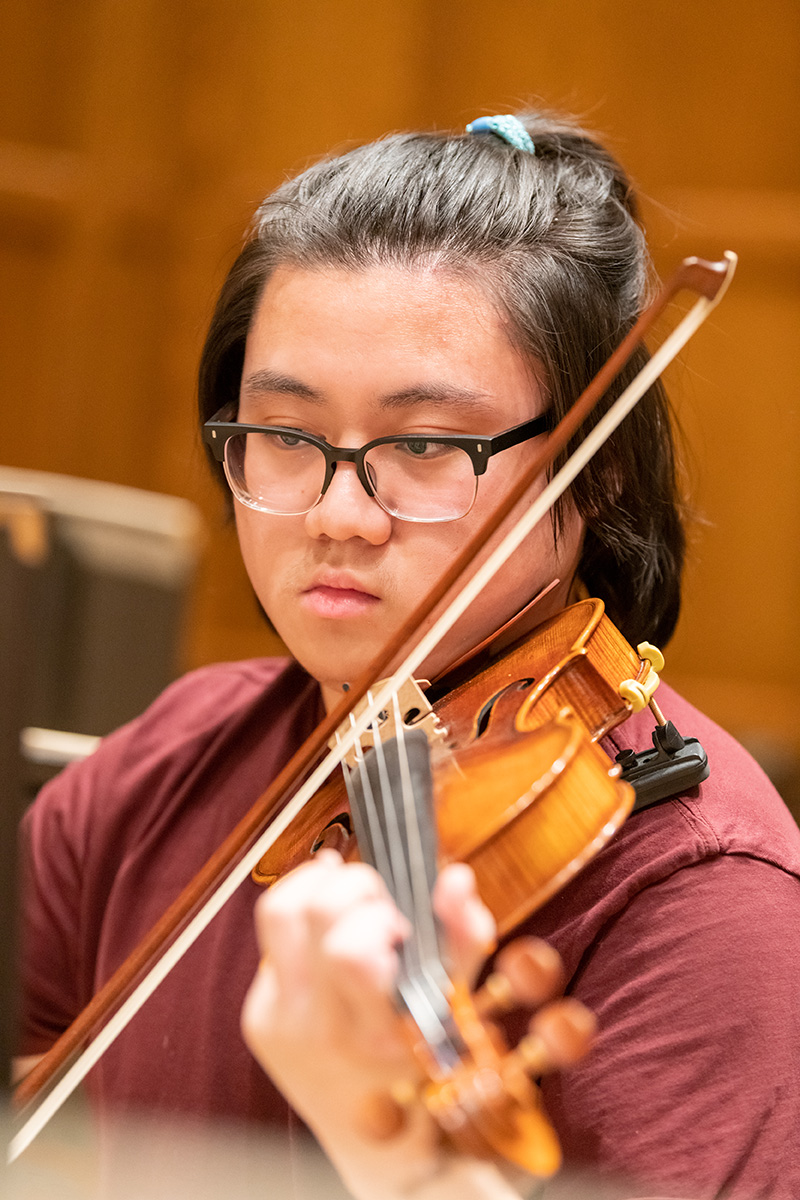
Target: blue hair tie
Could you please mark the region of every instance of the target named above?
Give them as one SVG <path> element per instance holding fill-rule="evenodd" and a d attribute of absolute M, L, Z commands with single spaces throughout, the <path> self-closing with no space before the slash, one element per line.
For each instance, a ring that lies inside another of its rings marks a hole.
<path fill-rule="evenodd" d="M 470 134 L 492 134 L 500 138 L 515 148 L 531 154 L 535 154 L 535 145 L 527 131 L 519 119 L 511 114 L 479 117 L 466 126 L 466 132 Z"/>

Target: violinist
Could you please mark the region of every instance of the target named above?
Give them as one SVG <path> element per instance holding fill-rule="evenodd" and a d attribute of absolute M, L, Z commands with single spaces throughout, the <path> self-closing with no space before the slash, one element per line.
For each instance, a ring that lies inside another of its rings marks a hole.
<path fill-rule="evenodd" d="M 630 328 L 649 297 L 650 267 L 631 184 L 617 162 L 593 137 L 569 121 L 533 112 L 475 122 L 470 132 L 397 135 L 314 165 L 264 200 L 219 296 L 200 367 L 201 422 L 224 446 L 224 464 L 211 457 L 231 500 L 243 557 L 259 603 L 293 656 L 204 667 L 174 684 L 140 717 L 43 790 L 24 823 L 29 866 L 24 918 L 22 1055 L 42 1055 L 142 937 L 351 682 L 359 677 L 519 475 L 537 446 Z M 788 1199 L 800 1193 L 795 1145 L 800 1112 L 797 1060 L 800 981 L 800 833 L 764 775 L 733 740 L 664 686 L 660 705 L 679 728 L 700 739 L 712 764 L 709 780 L 634 815 L 589 865 L 518 930 L 545 938 L 564 959 L 567 992 L 597 1014 L 597 1045 L 581 1064 L 543 1079 L 543 1093 L 568 1163 L 641 1180 L 677 1196 Z M 678 619 L 685 543 L 666 396 L 658 382 L 425 662 L 420 676 L 435 681 L 493 635 L 520 637 L 586 593 L 599 597 L 628 642 L 666 644 Z M 246 881 L 93 1071 L 87 1085 L 98 1106 L 265 1120 L 285 1119 L 285 1102 L 242 1044 L 238 1014 L 260 957 L 251 922 L 259 884 Z M 645 711 L 625 722 L 604 742 L 610 756 L 648 744 L 653 722 Z M 616 396 L 647 358 L 641 350 L 611 389 Z M 276 1065 L 277 1080 L 293 1095 L 294 1080 Z"/>

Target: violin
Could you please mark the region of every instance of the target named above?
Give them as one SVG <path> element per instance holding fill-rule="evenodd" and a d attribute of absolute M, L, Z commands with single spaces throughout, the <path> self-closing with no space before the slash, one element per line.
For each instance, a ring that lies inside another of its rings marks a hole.
<path fill-rule="evenodd" d="M 513 930 L 571 878 L 613 836 L 632 808 L 634 791 L 597 743 L 632 712 L 631 693 L 653 691 L 652 662 L 635 653 L 609 620 L 599 599 L 575 604 L 495 656 L 478 668 L 467 663 L 463 682 L 439 681 L 433 704 L 411 680 L 395 697 L 392 709 L 381 712 L 334 776 L 252 870 L 255 881 L 268 887 L 322 849 L 336 848 L 346 860 L 361 857 L 377 868 L 413 932 L 400 948 L 399 1001 L 410 1018 L 412 1048 L 420 1067 L 420 1080 L 404 1101 L 424 1105 L 449 1144 L 475 1157 L 503 1157 L 539 1177 L 552 1175 L 561 1163 L 558 1141 L 542 1107 L 534 1076 L 549 1065 L 534 1021 L 529 1035 L 512 1051 L 492 1017 L 515 1003 L 502 970 L 495 970 L 476 999 L 448 973 L 429 899 L 436 873 L 448 862 L 466 862 L 474 871 L 478 893 L 494 917 L 500 937 Z M 376 1099 L 383 1127 L 402 1129 L 403 1111 L 387 1096 Z M 565 1019 L 571 1058 L 581 1057 L 589 1044 Z"/>
<path fill-rule="evenodd" d="M 429 743 L 435 802 L 439 865 L 463 861 L 474 869 L 480 895 L 495 918 L 501 937 L 523 921 L 556 892 L 614 835 L 634 804 L 633 790 L 597 743 L 634 711 L 631 700 L 625 698 L 627 683 L 643 687 L 650 679 L 653 664 L 632 649 L 607 617 L 601 600 L 585 599 L 563 611 L 453 686 L 446 679 L 426 693 L 412 683 L 399 691 L 399 722 L 385 709 L 362 740 L 359 759 L 353 752 L 346 759 L 348 774 L 363 757 L 363 747 L 425 729 Z M 346 779 L 340 774 L 330 780 L 253 868 L 253 879 L 266 887 L 323 848 L 337 849 L 346 860 L 357 857 L 365 835 L 356 837 Z"/>
<path fill-rule="evenodd" d="M 11 1159 L 26 1147 L 251 870 L 257 866 L 267 882 L 317 846 L 351 838 L 354 826 L 338 818 L 349 813 L 365 845 L 371 817 L 361 801 L 371 787 L 368 767 L 358 790 L 353 783 L 346 807 L 327 778 L 346 757 L 364 755 L 358 740 L 394 709 L 396 731 L 428 739 L 422 721 L 434 728 L 432 762 L 441 767 L 438 814 L 444 862 L 459 858 L 472 862 L 503 930 L 562 886 L 615 831 L 633 804 L 632 791 L 596 744 L 600 736 L 631 712 L 634 701 L 619 696 L 620 683 L 632 683 L 630 694 L 646 700 L 653 660 L 639 658 L 611 628 L 598 601 L 566 611 L 559 635 L 551 622 L 496 663 L 456 686 L 431 706 L 421 688 L 401 715 L 400 695 L 439 640 L 553 504 L 721 298 L 734 270 L 735 256 L 729 254 L 718 264 L 687 260 L 558 425 L 522 477 L 362 679 L 357 681 L 143 941 L 17 1090 L 17 1102 L 27 1105 L 62 1069 L 66 1071 L 12 1140 Z M 554 1170 L 558 1157 L 543 1129 L 529 1073 L 485 1029 L 470 1052 L 477 1011 L 469 1003 L 456 1041 L 465 1047 L 473 1081 L 481 1078 L 490 1050 L 496 1077 L 514 1098 L 512 1120 L 499 1122 L 493 1105 L 478 1141 L 529 1167 L 535 1136 L 524 1133 L 531 1119 L 549 1148 L 535 1172 Z M 565 448 L 673 296 L 685 287 L 700 295 L 689 313 L 587 436 L 466 585 L 455 589 L 474 559 L 543 472 Z M 531 881 L 515 844 L 521 831 L 539 846 L 567 838 L 568 845 L 545 857 Z M 464 1104 L 447 1109 L 448 1085 L 437 1077 L 430 1080 L 441 1127 L 464 1125 Z M 313 819 L 303 818 L 290 837 L 295 845 L 276 858 L 271 851 L 320 789 Z M 416 632 L 455 590 L 455 596 L 421 639 Z M 465 803 L 463 780 L 470 774 L 474 782 L 472 801 Z M 576 620 L 591 634 L 582 641 L 573 628 Z M 461 1006 L 445 996 L 453 1021 Z M 561 800 L 567 780 L 572 784 L 572 799 Z M 608 673 L 598 666 L 610 647 Z M 428 851 L 424 875 L 436 870 Z M 465 1104 L 471 1111 L 476 1095 L 473 1087 Z M 510 1138 L 496 1130 L 512 1128 Z M 594 792 L 597 805 L 585 803 Z"/>

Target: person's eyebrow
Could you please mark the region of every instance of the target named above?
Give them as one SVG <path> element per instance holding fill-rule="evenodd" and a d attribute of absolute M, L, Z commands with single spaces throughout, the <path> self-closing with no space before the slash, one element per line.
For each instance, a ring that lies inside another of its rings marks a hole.
<path fill-rule="evenodd" d="M 271 394 L 293 395 L 313 402 L 322 403 L 324 399 L 323 394 L 309 385 L 293 377 L 265 368 L 252 373 L 242 382 L 242 390 L 250 395 Z"/>
<path fill-rule="evenodd" d="M 476 391 L 449 383 L 421 382 L 378 397 L 378 407 L 389 410 L 404 409 L 423 404 L 433 404 L 472 411 L 492 411 L 494 407 L 493 401 L 488 393 Z M 324 393 L 300 380 L 265 367 L 254 372 L 243 381 L 242 390 L 249 395 L 270 394 L 290 395 L 318 404 L 326 402 Z"/>
<path fill-rule="evenodd" d="M 426 403 L 440 404 L 444 406 L 474 410 L 490 410 L 494 408 L 493 400 L 489 394 L 447 383 L 419 383 L 383 396 L 378 400 L 381 407 L 389 409 L 400 409 Z"/>

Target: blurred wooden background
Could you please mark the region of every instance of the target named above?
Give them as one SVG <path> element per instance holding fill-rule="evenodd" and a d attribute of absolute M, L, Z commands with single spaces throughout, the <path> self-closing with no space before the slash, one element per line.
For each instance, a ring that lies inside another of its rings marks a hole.
<path fill-rule="evenodd" d="M 728 247 L 741 253 L 740 270 L 727 299 L 672 373 L 673 394 L 689 441 L 691 497 L 706 521 L 695 530 L 684 615 L 668 657 L 667 677 L 726 726 L 779 761 L 800 755 L 800 603 L 800 429 L 796 364 L 800 358 L 800 9 L 795 0 L 706 4 L 695 0 L 459 0 L 185 0 L 12 0 L 4 6 L 4 59 L 0 79 L 0 237 L 3 418 L 0 463 L 108 480 L 189 497 L 202 507 L 211 531 L 186 630 L 182 666 L 272 651 L 204 466 L 194 423 L 194 370 L 214 297 L 250 215 L 264 193 L 318 154 L 395 129 L 460 126 L 479 113 L 505 111 L 534 98 L 578 114 L 608 138 L 648 198 L 645 213 L 657 266 L 665 273 L 686 252 L 715 257 Z"/>

